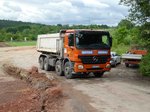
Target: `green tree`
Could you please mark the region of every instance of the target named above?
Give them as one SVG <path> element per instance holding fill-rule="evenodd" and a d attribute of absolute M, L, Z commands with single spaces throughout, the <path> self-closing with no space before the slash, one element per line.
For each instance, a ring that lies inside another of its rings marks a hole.
<path fill-rule="evenodd" d="M 142 23 L 144 23 L 148 22 L 150 19 L 150 0 L 120 0 L 120 3 L 129 7 L 130 7 L 129 13 L 130 11 L 129 15 L 129 19 L 136 22 L 144 24 Z"/>
<path fill-rule="evenodd" d="M 140 27 L 140 35 L 139 36 L 141 37 L 141 41 L 143 41 L 142 45 L 145 46 L 150 52 L 150 22 L 148 22 L 144 24 Z"/>
<path fill-rule="evenodd" d="M 120 3 L 126 5 L 130 7 L 130 12 L 129 16 L 130 20 L 140 23 L 141 25 L 139 29 L 140 29 L 139 34 L 139 38 L 138 38 L 139 40 L 142 44 L 143 45 L 148 49 L 148 55 L 147 55 L 144 57 L 143 58 L 140 65 L 140 70 L 142 73 L 143 74 L 147 76 L 150 76 L 150 52 L 149 54 L 150 48 L 150 21 L 149 23 L 150 19 L 150 0 L 121 0 Z"/>
<path fill-rule="evenodd" d="M 143 75 L 148 76 L 150 76 L 150 60 L 149 62 L 150 58 L 150 53 L 147 54 L 149 55 L 144 56 L 141 63 L 140 64 L 140 71 L 141 71 Z"/>
<path fill-rule="evenodd" d="M 11 33 L 6 33 L 5 36 L 4 40 L 6 41 L 10 41 L 11 39 L 12 36 L 13 38 L 13 34 Z"/>
<path fill-rule="evenodd" d="M 141 43 L 146 47 L 147 47 L 148 50 L 150 50 L 150 21 L 149 23 L 150 19 L 150 0 L 120 0 L 120 3 L 125 5 L 130 6 L 130 10 L 129 17 L 131 20 L 142 24 L 139 25 L 141 25 L 139 33 L 139 38 L 138 36 L 139 41 L 143 41 L 139 43 Z"/>
<path fill-rule="evenodd" d="M 118 27 L 126 27 L 128 29 L 132 29 L 134 26 L 134 24 L 130 21 L 126 19 L 124 19 L 120 21 L 118 25 Z"/>
<path fill-rule="evenodd" d="M 125 43 L 124 42 L 124 41 L 128 34 L 129 30 L 125 27 L 120 27 L 115 30 L 115 35 L 114 33 L 115 37 L 113 37 L 117 39 L 117 44 L 121 44 L 122 43 L 127 44 Z"/>

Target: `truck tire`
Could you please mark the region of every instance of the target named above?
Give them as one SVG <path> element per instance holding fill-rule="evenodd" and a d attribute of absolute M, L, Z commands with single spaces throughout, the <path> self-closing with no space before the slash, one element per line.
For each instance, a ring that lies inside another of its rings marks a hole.
<path fill-rule="evenodd" d="M 68 79 L 72 79 L 73 77 L 73 76 L 70 64 L 71 63 L 67 62 L 65 64 L 64 73 L 66 78 Z"/>
<path fill-rule="evenodd" d="M 102 77 L 104 73 L 105 72 L 97 72 L 93 74 L 95 75 L 93 76 L 98 77 Z"/>
<path fill-rule="evenodd" d="M 48 58 L 46 57 L 44 60 L 44 70 L 49 71 L 50 71 L 51 67 L 48 62 Z"/>
<path fill-rule="evenodd" d="M 116 59 L 114 66 L 115 68 L 117 65 L 117 61 Z"/>
<path fill-rule="evenodd" d="M 126 65 L 124 66 L 129 67 L 129 64 L 127 63 L 124 64 Z"/>
<path fill-rule="evenodd" d="M 60 64 L 62 64 L 60 60 L 58 60 L 55 65 L 55 70 L 57 75 L 59 76 L 63 76 L 64 74 L 63 75 L 62 65 Z"/>
<path fill-rule="evenodd" d="M 115 66 L 117 65 L 115 61 L 113 65 L 111 66 L 113 67 L 117 67 Z"/>
<path fill-rule="evenodd" d="M 41 56 L 39 59 L 39 61 L 40 69 L 44 70 L 44 57 Z"/>

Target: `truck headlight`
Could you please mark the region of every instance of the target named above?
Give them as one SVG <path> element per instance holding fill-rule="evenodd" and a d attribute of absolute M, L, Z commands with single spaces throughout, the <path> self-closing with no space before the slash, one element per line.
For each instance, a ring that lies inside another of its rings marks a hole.
<path fill-rule="evenodd" d="M 106 68 L 111 68 L 111 66 L 112 65 L 108 64 L 107 63 Z"/>
<path fill-rule="evenodd" d="M 83 69 L 84 68 L 83 65 L 78 65 L 78 69 Z"/>

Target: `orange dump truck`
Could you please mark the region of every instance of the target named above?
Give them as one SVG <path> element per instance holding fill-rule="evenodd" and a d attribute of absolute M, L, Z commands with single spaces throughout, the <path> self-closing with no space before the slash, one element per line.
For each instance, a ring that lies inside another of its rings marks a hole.
<path fill-rule="evenodd" d="M 108 31 L 86 30 L 61 30 L 60 33 L 50 34 L 38 35 L 37 44 L 37 51 L 42 53 L 39 57 L 39 60 L 40 68 L 47 71 L 51 70 L 55 68 L 56 73 L 61 76 L 61 75 L 65 75 L 65 77 L 69 79 L 74 77 L 74 74 L 79 74 L 77 73 L 83 74 L 94 73 L 95 76 L 101 77 L 105 71 L 109 71 L 111 69 L 110 66 L 110 62 L 111 58 L 110 53 L 110 49 L 112 45 L 112 38 L 109 33 Z"/>
<path fill-rule="evenodd" d="M 126 67 L 129 67 L 129 65 L 138 65 L 140 62 L 142 58 L 142 56 L 146 55 L 147 54 L 147 50 L 144 50 L 134 49 L 132 50 L 131 50 L 127 53 L 122 55 L 122 58 L 124 62 Z"/>

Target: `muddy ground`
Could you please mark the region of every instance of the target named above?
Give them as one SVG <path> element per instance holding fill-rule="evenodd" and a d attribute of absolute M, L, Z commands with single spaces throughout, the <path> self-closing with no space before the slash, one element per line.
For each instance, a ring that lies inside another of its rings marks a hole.
<path fill-rule="evenodd" d="M 57 106 L 52 106 L 57 110 L 50 110 L 53 112 L 57 111 L 64 112 L 122 112 L 149 112 L 150 108 L 150 78 L 142 77 L 136 67 L 128 68 L 124 68 L 126 67 L 122 64 L 113 69 L 109 72 L 105 73 L 104 78 L 95 78 L 91 75 L 90 77 L 78 77 L 74 79 L 68 80 L 63 77 L 56 76 L 55 72 L 51 71 L 52 72 L 47 72 L 39 70 L 39 73 L 43 72 L 47 74 L 43 75 L 51 79 L 56 79 L 59 86 L 62 90 L 62 97 L 59 99 L 54 101 Z M 22 80 L 13 76 L 8 75 L 3 72 L 2 65 L 8 63 L 6 64 L 11 64 L 19 68 L 27 70 L 31 69 L 33 65 L 34 66 L 38 67 L 38 57 L 40 53 L 36 52 L 35 47 L 4 47 L 0 49 L 0 66 L 1 70 L 0 75 L 0 111 L 9 111 L 14 109 L 20 111 L 19 109 L 23 109 L 23 111 L 32 111 L 37 109 L 37 111 L 42 111 L 41 109 L 43 109 L 40 103 L 41 90 L 34 88 L 29 82 L 28 84 L 26 80 Z M 47 106 L 49 112 L 51 107 Z M 46 90 L 42 90 L 43 93 Z M 20 102 L 15 104 L 14 102 Z M 47 111 L 46 108 L 44 111 Z"/>
<path fill-rule="evenodd" d="M 4 42 L 0 42 L 0 47 L 10 47 L 10 45 Z"/>

